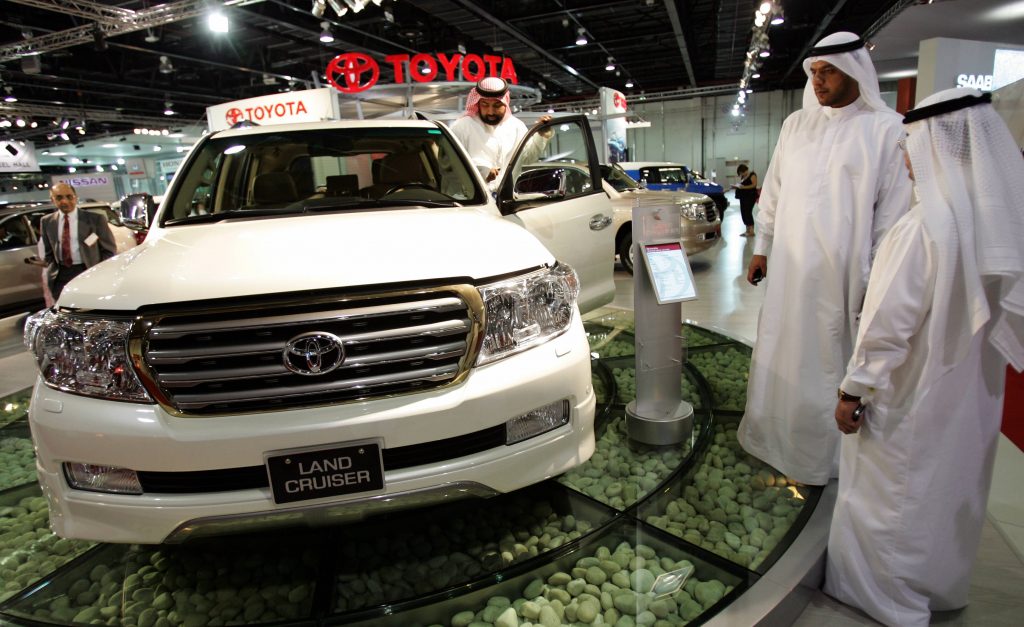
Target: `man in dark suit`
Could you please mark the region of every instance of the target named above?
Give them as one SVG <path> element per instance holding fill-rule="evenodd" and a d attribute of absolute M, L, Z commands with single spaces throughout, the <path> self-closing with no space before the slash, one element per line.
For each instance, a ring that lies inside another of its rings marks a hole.
<path fill-rule="evenodd" d="M 44 246 L 50 286 L 54 299 L 58 299 L 65 285 L 88 268 L 116 254 L 116 242 L 104 215 L 77 210 L 77 195 L 73 187 L 66 183 L 57 183 L 50 190 L 51 199 L 57 208 L 55 212 L 44 217 L 41 221 L 41 230 Z"/>

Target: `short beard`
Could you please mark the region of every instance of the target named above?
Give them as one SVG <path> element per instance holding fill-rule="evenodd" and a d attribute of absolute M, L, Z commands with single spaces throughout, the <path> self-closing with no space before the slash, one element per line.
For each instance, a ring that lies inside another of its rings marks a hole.
<path fill-rule="evenodd" d="M 496 126 L 500 124 L 504 116 L 498 115 L 492 115 L 480 113 L 479 117 L 484 123 L 492 126 Z"/>

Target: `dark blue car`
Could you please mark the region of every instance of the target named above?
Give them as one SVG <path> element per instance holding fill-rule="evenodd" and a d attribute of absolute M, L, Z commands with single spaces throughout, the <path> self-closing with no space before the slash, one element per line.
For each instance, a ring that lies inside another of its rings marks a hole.
<path fill-rule="evenodd" d="M 686 166 L 681 164 L 668 162 L 622 162 L 617 164 L 628 174 L 638 181 L 645 182 L 648 189 L 655 190 L 685 191 L 707 195 L 713 200 L 720 214 L 728 206 L 729 202 L 722 187 L 716 183 L 702 178 Z"/>

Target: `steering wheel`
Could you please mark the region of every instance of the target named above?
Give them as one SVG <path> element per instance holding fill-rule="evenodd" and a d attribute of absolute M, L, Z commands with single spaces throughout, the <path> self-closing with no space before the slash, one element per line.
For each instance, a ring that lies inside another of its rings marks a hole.
<path fill-rule="evenodd" d="M 382 196 L 383 197 L 408 189 L 412 188 L 425 189 L 436 192 L 438 191 L 428 184 L 420 182 L 410 182 L 397 185 L 387 190 Z"/>

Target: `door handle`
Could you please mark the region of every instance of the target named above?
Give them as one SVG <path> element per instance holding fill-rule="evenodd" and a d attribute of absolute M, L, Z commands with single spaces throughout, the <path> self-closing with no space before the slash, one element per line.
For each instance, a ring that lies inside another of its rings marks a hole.
<path fill-rule="evenodd" d="M 596 231 L 601 230 L 607 227 L 612 223 L 612 219 L 610 216 L 606 216 L 602 214 L 595 214 L 590 220 L 589 225 L 590 229 Z"/>

